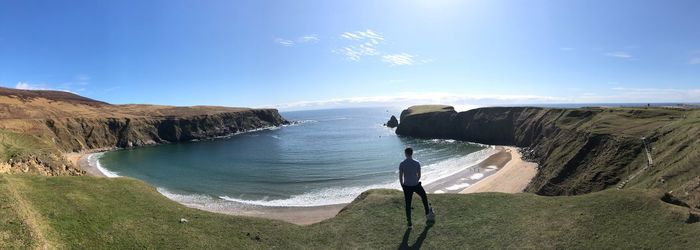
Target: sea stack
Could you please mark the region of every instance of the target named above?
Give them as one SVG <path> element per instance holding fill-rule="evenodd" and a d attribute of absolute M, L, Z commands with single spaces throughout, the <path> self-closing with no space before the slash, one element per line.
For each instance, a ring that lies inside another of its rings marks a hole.
<path fill-rule="evenodd" d="M 397 119 L 394 115 L 392 115 L 389 120 L 385 125 L 386 126 L 390 128 L 393 128 L 398 127 L 399 123 Z"/>

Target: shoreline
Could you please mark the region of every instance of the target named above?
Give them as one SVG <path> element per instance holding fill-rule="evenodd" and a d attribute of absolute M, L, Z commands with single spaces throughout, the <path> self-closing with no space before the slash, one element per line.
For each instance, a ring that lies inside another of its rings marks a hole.
<path fill-rule="evenodd" d="M 522 159 L 522 155 L 517 147 L 505 147 L 504 151 L 510 154 L 511 158 L 505 165 L 492 175 L 487 177 L 471 186 L 461 191 L 462 194 L 486 192 L 517 193 L 522 193 L 537 173 L 537 163 L 529 162 Z"/>
<path fill-rule="evenodd" d="M 524 187 L 520 188 L 523 180 L 526 180 L 525 187 L 534 174 L 512 179 L 519 181 L 515 183 L 509 179 L 514 175 L 518 176 L 519 172 L 513 170 L 528 163 L 522 160 L 516 147 L 496 146 L 497 152 L 459 172 L 435 181 L 424 186 L 427 192 L 431 194 L 450 193 L 497 192 L 503 192 L 501 186 L 511 187 L 504 192 L 513 193 L 522 191 Z M 251 205 L 230 201 L 218 200 L 213 197 L 205 202 L 199 201 L 188 201 L 177 198 L 179 194 L 171 194 L 157 189 L 160 194 L 174 201 L 189 207 L 211 212 L 240 216 L 245 216 L 280 220 L 299 225 L 308 225 L 320 222 L 335 217 L 348 203 L 317 206 L 299 207 L 276 207 Z M 112 178 L 104 173 L 94 164 L 90 164 L 90 158 L 97 154 L 116 149 L 103 150 L 82 153 L 71 153 L 79 168 L 85 171 L 88 175 L 97 177 Z M 520 190 L 514 192 L 513 187 Z M 508 174 L 498 174 L 505 172 Z"/>
<path fill-rule="evenodd" d="M 495 146 L 497 151 L 497 152 L 475 164 L 463 170 L 451 175 L 424 185 L 424 187 L 427 193 L 437 194 L 448 193 L 457 193 L 475 184 L 499 171 L 505 164 L 511 160 L 511 156 L 503 146 Z"/>
<path fill-rule="evenodd" d="M 91 165 L 89 162 L 90 157 L 94 155 L 111 151 L 119 150 L 119 148 L 99 148 L 101 149 L 88 150 L 80 152 L 76 152 L 68 153 L 64 154 L 64 157 L 68 159 L 68 161 L 72 163 L 74 167 L 76 167 L 81 170 L 85 171 L 86 175 L 97 177 L 109 177 L 106 175 L 95 166 Z"/>
<path fill-rule="evenodd" d="M 95 166 L 89 164 L 89 157 L 95 154 L 120 150 L 131 149 L 131 148 L 109 147 L 101 148 L 86 150 L 79 152 L 64 153 L 63 156 L 75 167 L 86 172 L 86 174 L 95 177 L 109 177 Z M 270 126 L 247 130 L 246 131 L 238 132 L 220 136 L 216 136 L 204 139 L 195 139 L 188 141 L 176 142 L 156 143 L 146 144 L 132 148 L 138 148 L 163 145 L 173 143 L 189 143 L 214 140 L 228 139 L 234 136 L 242 134 L 268 130 L 274 130 L 290 126 L 294 126 L 305 123 L 305 121 L 288 121 L 288 124 L 284 124 L 277 126 Z"/>

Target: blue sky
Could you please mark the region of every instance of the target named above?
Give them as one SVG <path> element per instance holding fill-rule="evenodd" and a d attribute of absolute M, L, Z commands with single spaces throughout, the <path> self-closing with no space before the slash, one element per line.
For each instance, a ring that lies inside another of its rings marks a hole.
<path fill-rule="evenodd" d="M 699 102 L 700 95 L 700 1 L 615 1 L 593 0 L 568 1 L 428 0 L 381 1 L 13 1 L 0 0 L 0 86 L 30 89 L 60 89 L 113 103 L 144 103 L 178 105 L 210 105 L 268 107 L 288 109 L 444 103 L 466 107 L 501 104 L 608 102 Z"/>

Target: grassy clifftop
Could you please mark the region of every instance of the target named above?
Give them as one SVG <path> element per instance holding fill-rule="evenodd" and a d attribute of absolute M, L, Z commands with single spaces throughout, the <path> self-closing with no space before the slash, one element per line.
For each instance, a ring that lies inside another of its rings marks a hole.
<path fill-rule="evenodd" d="M 454 194 L 431 195 L 431 202 L 438 212 L 438 222 L 429 227 L 424 224 L 420 215 L 415 215 L 416 228 L 411 232 L 405 231 L 402 193 L 391 190 L 374 190 L 366 192 L 349 205 L 335 218 L 309 226 L 299 226 L 277 221 L 215 214 L 185 207 L 162 196 L 151 187 L 139 181 L 127 178 L 111 179 L 91 177 L 50 177 L 11 175 L 0 175 L 0 248 L 13 247 L 41 247 L 45 245 L 61 248 L 77 248 L 81 249 L 114 248 L 208 249 L 215 248 L 283 248 L 287 249 L 310 248 L 394 248 L 410 246 L 435 249 L 534 248 L 552 249 L 557 248 L 665 248 L 669 246 L 684 249 L 696 247 L 700 224 L 687 210 L 661 201 L 661 193 L 643 190 L 605 191 L 587 195 L 564 197 L 546 197 L 529 194 L 506 194 L 488 193 L 464 195 Z M 179 223 L 180 218 L 187 218 L 189 223 Z"/>
<path fill-rule="evenodd" d="M 642 136 L 649 143 L 654 164 L 629 182 L 627 187 L 660 188 L 672 192 L 700 208 L 700 136 L 700 109 L 650 108 L 596 108 L 562 109 L 522 107 L 507 107 L 481 108 L 459 113 L 448 107 L 431 105 L 411 107 L 402 113 L 400 124 L 396 130 L 397 134 L 429 138 L 449 138 L 489 144 L 512 145 L 529 148 L 529 156 L 539 163 L 538 174 L 528 188 L 530 192 L 547 195 L 567 195 L 587 193 L 613 187 L 639 171 L 648 163 Z"/>
<path fill-rule="evenodd" d="M 204 106 L 182 107 L 151 105 L 113 105 L 65 92 L 57 91 L 21 90 L 0 88 L 0 147 L 0 172 L 21 173 L 32 173 L 46 175 L 78 175 L 83 173 L 64 158 L 63 153 L 79 152 L 88 150 L 131 147 L 154 144 L 185 141 L 223 136 L 252 129 L 281 125 L 287 122 L 275 109 L 257 109 Z"/>

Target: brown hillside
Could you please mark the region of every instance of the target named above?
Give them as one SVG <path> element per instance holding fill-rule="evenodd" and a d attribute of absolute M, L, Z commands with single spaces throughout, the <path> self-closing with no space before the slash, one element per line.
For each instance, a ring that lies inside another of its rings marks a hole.
<path fill-rule="evenodd" d="M 182 107 L 153 105 L 114 105 L 62 91 L 20 90 L 1 88 L 0 93 L 0 172 L 28 172 L 49 175 L 66 175 L 81 174 L 80 170 L 70 164 L 64 156 L 65 153 L 89 151 L 99 149 L 124 148 L 156 144 L 197 140 L 225 136 L 240 132 L 264 127 L 277 126 L 287 123 L 275 109 L 259 109 L 205 106 Z"/>
<path fill-rule="evenodd" d="M 60 101 L 64 102 L 81 104 L 98 105 L 108 105 L 108 103 L 103 102 L 95 100 L 81 96 L 68 92 L 63 91 L 47 90 L 28 90 L 16 89 L 0 87 L 0 96 L 14 97 L 19 98 L 23 100 L 27 100 L 37 98 L 41 98 L 53 101 Z"/>

